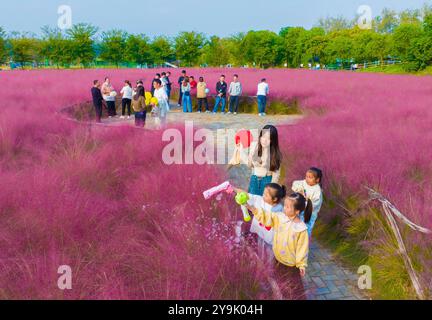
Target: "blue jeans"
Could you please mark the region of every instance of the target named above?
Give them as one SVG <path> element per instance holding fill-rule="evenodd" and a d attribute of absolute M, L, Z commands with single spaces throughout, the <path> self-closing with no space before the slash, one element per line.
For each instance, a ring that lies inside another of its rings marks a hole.
<path fill-rule="evenodd" d="M 183 94 L 182 100 L 183 108 L 183 112 L 192 112 L 192 102 L 190 94 L 189 95 L 185 94 Z"/>
<path fill-rule="evenodd" d="M 258 107 L 258 111 L 261 115 L 261 113 L 265 113 L 266 105 L 267 101 L 267 97 L 263 95 L 258 95 L 257 97 Z"/>
<path fill-rule="evenodd" d="M 231 112 L 238 112 L 239 102 L 240 97 L 238 96 L 232 96 L 230 97 L 229 110 Z"/>
<path fill-rule="evenodd" d="M 216 113 L 218 109 L 219 103 L 221 103 L 221 109 L 223 113 L 225 112 L 226 98 L 224 97 L 217 96 L 216 98 L 215 105 L 213 111 L 215 113 Z"/>
<path fill-rule="evenodd" d="M 248 191 L 249 193 L 254 195 L 263 196 L 265 187 L 272 182 L 272 176 L 268 176 L 260 178 L 255 175 L 252 175 L 250 181 L 249 189 Z"/>

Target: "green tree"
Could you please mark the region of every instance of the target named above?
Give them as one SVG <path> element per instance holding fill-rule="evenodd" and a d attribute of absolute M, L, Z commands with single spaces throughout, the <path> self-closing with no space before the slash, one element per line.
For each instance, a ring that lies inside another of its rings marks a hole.
<path fill-rule="evenodd" d="M 407 60 L 410 49 L 413 41 L 417 38 L 422 37 L 422 26 L 415 24 L 404 24 L 406 25 L 401 25 L 395 29 L 393 36 L 393 54 L 397 56 L 403 60 Z"/>
<path fill-rule="evenodd" d="M 407 55 L 407 59 L 408 63 L 405 68 L 409 71 L 416 71 L 421 70 L 425 68 L 432 63 L 432 38 L 425 33 L 420 37 L 414 39 L 411 43 Z"/>
<path fill-rule="evenodd" d="M 247 62 L 257 66 L 266 68 L 280 65 L 284 60 L 284 40 L 274 32 L 263 30 L 265 31 L 249 31 L 244 38 L 240 45 L 241 50 L 243 51 Z"/>
<path fill-rule="evenodd" d="M 288 67 L 298 67 L 301 59 L 296 59 L 296 52 L 299 40 L 303 34 L 307 32 L 303 27 L 285 27 L 287 28 L 282 28 L 279 34 L 284 40 L 284 58 L 286 63 Z"/>
<path fill-rule="evenodd" d="M 73 58 L 71 50 L 72 48 L 72 44 L 70 39 L 67 39 L 60 29 L 56 28 L 52 29 L 47 26 L 42 28 L 42 34 L 41 53 L 45 59 L 49 60 L 51 65 L 56 65 L 58 69 L 62 64 L 62 66 L 71 64 L 73 62 Z"/>
<path fill-rule="evenodd" d="M 150 46 L 148 37 L 142 34 L 138 35 L 129 35 L 126 41 L 126 59 L 139 65 L 143 65 L 151 62 L 151 57 Z"/>
<path fill-rule="evenodd" d="M 327 33 L 344 30 L 352 28 L 352 22 L 341 16 L 335 17 L 337 18 L 331 17 L 323 18 L 319 19 L 317 26 L 317 27 L 322 29 Z"/>
<path fill-rule="evenodd" d="M 0 29 L 0 64 L 2 64 L 6 62 L 8 55 L 6 44 L 6 34 L 3 28 L 1 26 Z"/>
<path fill-rule="evenodd" d="M 211 66 L 219 66 L 227 64 L 230 62 L 230 53 L 225 41 L 217 36 L 212 36 L 203 49 L 203 62 Z"/>
<path fill-rule="evenodd" d="M 126 60 L 127 54 L 126 47 L 126 43 L 129 35 L 125 32 L 120 30 L 110 30 L 102 33 L 102 39 L 100 49 L 101 50 L 100 57 L 102 59 L 115 64 L 118 68 L 120 63 Z"/>
<path fill-rule="evenodd" d="M 399 19 L 398 19 L 396 11 L 385 8 L 381 11 L 381 15 L 376 17 L 374 21 L 375 30 L 380 33 L 392 33 L 399 24 Z"/>
<path fill-rule="evenodd" d="M 202 49 L 205 43 L 206 39 L 204 34 L 195 32 L 181 32 L 175 39 L 175 47 L 176 55 L 177 59 L 186 65 L 191 66 L 197 63 L 202 53 Z"/>
<path fill-rule="evenodd" d="M 94 59 L 96 55 L 94 48 L 94 37 L 99 29 L 89 24 L 82 23 L 71 26 L 73 27 L 66 32 L 70 37 L 72 41 L 71 50 L 73 58 L 75 62 L 84 66 L 88 66 Z"/>
<path fill-rule="evenodd" d="M 40 58 L 40 54 L 41 50 L 40 41 L 33 36 L 25 34 L 19 35 L 15 34 L 9 41 L 11 46 L 12 60 L 21 64 L 21 67 L 24 69 L 25 64 L 29 63 L 38 62 Z"/>
<path fill-rule="evenodd" d="M 174 54 L 170 40 L 166 37 L 161 36 L 159 37 L 154 38 L 150 45 L 150 62 L 157 65 L 161 65 L 166 62 L 170 62 L 174 60 L 175 58 Z"/>

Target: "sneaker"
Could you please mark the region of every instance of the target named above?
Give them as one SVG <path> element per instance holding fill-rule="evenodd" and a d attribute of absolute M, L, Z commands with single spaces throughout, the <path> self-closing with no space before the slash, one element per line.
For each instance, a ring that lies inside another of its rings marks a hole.
<path fill-rule="evenodd" d="M 263 116 L 262 113 L 259 113 L 259 116 L 262 117 Z"/>
<path fill-rule="evenodd" d="M 109 116 L 109 119 L 114 118 L 111 116 Z"/>
<path fill-rule="evenodd" d="M 125 119 L 125 116 L 120 116 L 120 119 Z"/>
<path fill-rule="evenodd" d="M 217 113 L 218 112 L 213 112 L 213 115 L 216 115 Z"/>
<path fill-rule="evenodd" d="M 208 109 L 206 112 L 207 113 L 211 113 Z"/>
<path fill-rule="evenodd" d="M 201 112 L 202 111 L 198 111 L 196 112 L 200 114 Z"/>
<path fill-rule="evenodd" d="M 181 107 L 180 103 L 179 105 L 178 103 L 177 107 Z"/>
<path fill-rule="evenodd" d="M 234 112 L 234 115 L 237 115 L 237 112 Z"/>
<path fill-rule="evenodd" d="M 230 112 L 227 112 L 227 114 L 231 114 L 233 112 L 228 111 Z"/>
<path fill-rule="evenodd" d="M 131 118 L 131 116 L 128 116 L 127 119 L 130 120 Z"/>
<path fill-rule="evenodd" d="M 262 116 L 266 116 L 266 113 L 262 113 Z"/>

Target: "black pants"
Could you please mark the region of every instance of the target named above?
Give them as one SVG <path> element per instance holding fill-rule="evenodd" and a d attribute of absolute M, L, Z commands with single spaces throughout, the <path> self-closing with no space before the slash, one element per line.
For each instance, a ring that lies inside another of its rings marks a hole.
<path fill-rule="evenodd" d="M 182 105 L 183 101 L 182 102 L 183 96 L 183 94 L 181 89 L 180 87 L 179 93 L 179 97 L 178 104 L 181 105 Z"/>
<path fill-rule="evenodd" d="M 146 119 L 146 112 L 145 110 L 141 112 L 136 112 L 135 115 L 135 125 L 139 127 L 144 127 Z"/>
<path fill-rule="evenodd" d="M 125 114 L 125 110 L 127 106 L 127 108 L 129 117 L 130 115 L 131 117 L 131 102 L 132 100 L 127 98 L 123 98 L 122 101 L 122 116 L 126 115 Z"/>
<path fill-rule="evenodd" d="M 111 116 L 116 116 L 116 108 L 115 101 L 106 101 L 108 110 L 108 115 Z"/>
<path fill-rule="evenodd" d="M 230 96 L 229 111 L 232 112 L 238 112 L 239 102 L 239 96 Z"/>
<path fill-rule="evenodd" d="M 208 100 L 207 98 L 198 98 L 198 111 L 202 111 L 202 106 L 204 102 L 206 109 L 206 111 L 209 111 L 209 107 Z"/>
<path fill-rule="evenodd" d="M 98 104 L 94 104 L 95 112 L 96 116 L 96 120 L 99 124 L 101 122 L 102 112 L 102 103 Z"/>
<path fill-rule="evenodd" d="M 294 267 L 289 267 L 284 265 L 277 261 L 276 261 L 274 266 L 275 270 L 275 277 L 280 289 L 284 300 L 306 300 L 306 295 L 299 269 Z"/>

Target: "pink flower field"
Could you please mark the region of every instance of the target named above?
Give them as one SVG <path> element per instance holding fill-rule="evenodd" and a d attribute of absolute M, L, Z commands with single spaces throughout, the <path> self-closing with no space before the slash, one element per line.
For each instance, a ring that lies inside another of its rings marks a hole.
<path fill-rule="evenodd" d="M 1 299 L 220 299 L 269 298 L 258 291 L 262 275 L 258 265 L 251 263 L 244 247 L 232 251 L 234 230 L 231 223 L 241 216 L 240 208 L 228 201 L 215 202 L 202 200 L 201 191 L 225 180 L 225 173 L 211 166 L 165 166 L 161 159 L 161 132 L 138 130 L 128 127 L 90 127 L 65 120 L 57 112 L 65 107 L 89 100 L 92 81 L 109 75 L 117 91 L 125 80 L 144 79 L 146 90 L 156 70 L 126 70 L 17 71 L 0 73 L 0 286 Z M 337 221 L 331 230 L 341 235 L 340 242 L 349 242 L 360 217 L 369 221 L 361 205 L 368 199 L 364 185 L 374 188 L 386 197 L 414 223 L 432 229 L 432 77 L 424 77 L 298 70 L 208 69 L 190 69 L 189 75 L 202 76 L 212 89 L 222 72 L 229 79 L 237 72 L 248 95 L 255 95 L 256 83 L 265 76 L 270 84 L 271 99 L 289 102 L 298 100 L 305 116 L 297 125 L 279 127 L 280 142 L 284 154 L 287 186 L 294 179 L 302 178 L 307 168 L 313 165 L 323 169 L 326 204 L 320 219 L 325 222 Z M 368 262 L 375 265 L 372 258 L 388 259 L 393 264 L 403 263 L 400 259 L 394 260 L 396 248 L 389 233 L 377 224 L 382 219 L 370 218 L 371 233 L 355 242 L 371 256 Z M 431 283 L 432 253 L 429 237 L 403 228 L 404 241 L 423 282 Z M 70 265 L 74 271 L 74 289 L 69 292 L 58 290 L 59 265 Z M 407 281 L 404 276 L 389 278 L 388 285 Z M 171 81 L 176 82 L 180 71 L 174 69 Z M 379 279 L 387 277 L 383 269 Z"/>

